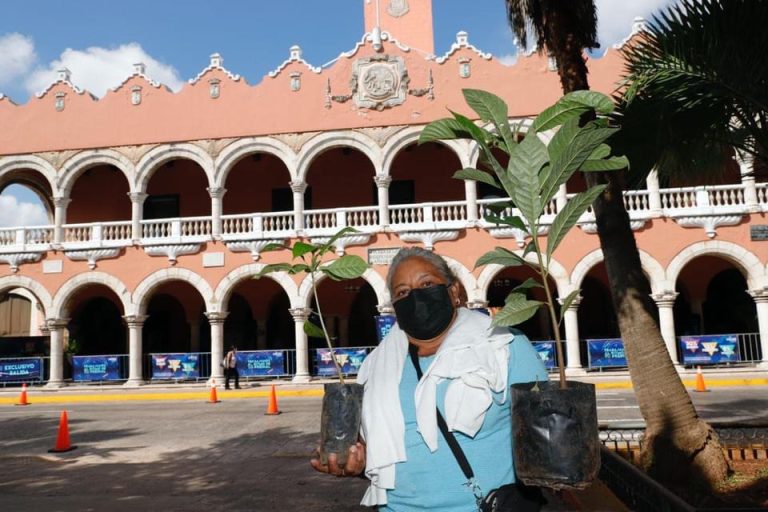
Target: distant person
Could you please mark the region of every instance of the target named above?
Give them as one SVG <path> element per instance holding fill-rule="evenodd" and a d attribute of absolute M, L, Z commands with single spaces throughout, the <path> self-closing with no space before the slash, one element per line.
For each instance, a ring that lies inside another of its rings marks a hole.
<path fill-rule="evenodd" d="M 230 379 L 234 377 L 236 389 L 240 389 L 239 380 L 239 372 L 237 368 L 237 346 L 232 345 L 229 352 L 226 355 L 224 359 L 225 383 L 225 389 L 230 389 Z"/>

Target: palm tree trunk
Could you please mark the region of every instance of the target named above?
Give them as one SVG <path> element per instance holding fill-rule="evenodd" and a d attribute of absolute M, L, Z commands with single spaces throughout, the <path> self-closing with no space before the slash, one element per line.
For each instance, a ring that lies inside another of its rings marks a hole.
<path fill-rule="evenodd" d="M 641 455 L 641 462 L 648 473 L 658 480 L 679 490 L 689 489 L 694 482 L 708 494 L 728 476 L 729 467 L 714 429 L 699 418 L 668 353 L 658 325 L 656 306 L 650 295 L 650 285 L 642 269 L 638 250 L 623 201 L 623 173 L 585 173 L 587 185 L 608 184 L 606 190 L 593 204 L 600 242 L 631 377 L 641 412 L 646 422 L 645 441 Z M 564 93 L 588 89 L 587 70 L 581 48 L 573 38 L 568 17 L 557 16 L 557 9 L 551 9 L 548 21 L 550 48 L 557 60 L 559 74 Z"/>
<path fill-rule="evenodd" d="M 593 203 L 600 241 L 631 378 L 642 415 L 646 422 L 645 440 L 640 459 L 646 471 L 656 479 L 679 490 L 691 491 L 691 483 L 700 482 L 698 491 L 710 491 L 727 477 L 729 468 L 717 436 L 713 429 L 699 417 L 669 355 L 658 326 L 656 305 L 651 298 L 649 282 L 643 272 L 636 243 L 623 202 L 621 181 L 619 173 L 586 173 L 588 186 L 607 183 L 609 188 Z"/>

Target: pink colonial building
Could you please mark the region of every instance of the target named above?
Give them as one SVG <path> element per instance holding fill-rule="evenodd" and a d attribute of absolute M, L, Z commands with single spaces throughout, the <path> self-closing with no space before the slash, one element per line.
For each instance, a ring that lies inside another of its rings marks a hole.
<path fill-rule="evenodd" d="M 377 341 L 374 316 L 392 311 L 385 283 L 387 265 L 396 249 L 413 244 L 432 249 L 446 259 L 461 281 L 469 308 L 501 306 L 508 291 L 530 276 L 526 269 L 473 265 L 479 256 L 498 244 L 516 250 L 524 241 L 520 232 L 483 221 L 485 208 L 499 199 L 495 190 L 450 178 L 456 170 L 475 165 L 478 150 L 468 142 L 416 145 L 422 126 L 447 114 L 447 108 L 467 113 L 461 88 L 484 88 L 506 98 L 512 120 L 529 120 L 561 95 L 558 77 L 545 56 L 522 56 L 510 67 L 472 45 L 467 33 L 460 32 L 446 55 L 434 55 L 431 1 L 405 2 L 365 2 L 365 35 L 330 65 L 322 68 L 306 63 L 298 46 L 255 86 L 228 70 L 218 54 L 176 94 L 147 76 L 142 64 L 100 100 L 73 85 L 68 70 L 60 70 L 57 81 L 22 106 L 0 95 L 0 190 L 17 183 L 36 192 L 48 209 L 50 225 L 0 228 L 0 356 L 43 355 L 49 387 L 61 386 L 68 379 L 67 340 L 77 339 L 80 355 L 119 355 L 127 361 L 122 376 L 130 386 L 149 380 L 149 353 L 211 353 L 202 377 L 220 377 L 224 347 L 234 343 L 242 350 L 284 351 L 292 362 L 289 372 L 297 382 L 311 379 L 314 342 L 301 329 L 313 306 L 309 279 L 277 273 L 259 280 L 251 278 L 266 264 L 288 260 L 288 251 L 260 253 L 267 243 L 291 243 L 297 239 L 320 241 L 347 225 L 359 232 L 340 241 L 337 252 L 360 255 L 372 264 L 361 280 L 320 283 L 319 294 L 324 316 L 340 346 L 371 346 Z M 625 200 L 658 308 L 663 334 L 673 358 L 682 365 L 680 335 L 737 334 L 740 359 L 758 365 L 768 356 L 768 242 L 762 241 L 768 204 L 768 184 L 754 182 L 749 161 L 737 158 L 718 184 L 663 183 L 652 173 L 643 189 L 628 191 Z M 593 218 L 586 213 L 555 254 L 550 275 L 560 297 L 579 288 L 581 298 L 566 311 L 564 330 L 569 371 L 576 373 L 589 366 L 584 340 L 619 337 Z M 588 62 L 592 89 L 612 93 L 624 65 L 615 47 Z M 549 208 L 549 219 L 584 185 L 579 177 L 563 186 Z M 538 315 L 522 326 L 533 340 L 553 339 L 545 317 Z"/>

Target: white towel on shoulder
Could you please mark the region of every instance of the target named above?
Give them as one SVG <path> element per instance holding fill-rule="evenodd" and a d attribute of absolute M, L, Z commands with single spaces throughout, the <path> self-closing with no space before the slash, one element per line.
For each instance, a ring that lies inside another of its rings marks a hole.
<path fill-rule="evenodd" d="M 482 426 L 486 413 L 492 402 L 492 392 L 504 392 L 502 400 L 506 400 L 509 348 L 513 336 L 506 328 L 492 328 L 489 316 L 459 308 L 456 320 L 415 390 L 415 400 L 418 429 L 430 451 L 436 451 L 439 432 L 436 419 L 437 385 L 444 380 L 451 380 L 446 391 L 444 413 L 448 428 L 473 437 Z M 366 442 L 366 474 L 372 482 L 361 503 L 366 506 L 386 504 L 386 490 L 395 488 L 395 464 L 406 460 L 404 437 L 404 419 L 399 400 L 399 384 L 408 353 L 408 342 L 405 333 L 395 325 L 385 339 L 364 361 L 359 371 L 357 381 L 365 386 L 362 416 L 362 435 Z"/>

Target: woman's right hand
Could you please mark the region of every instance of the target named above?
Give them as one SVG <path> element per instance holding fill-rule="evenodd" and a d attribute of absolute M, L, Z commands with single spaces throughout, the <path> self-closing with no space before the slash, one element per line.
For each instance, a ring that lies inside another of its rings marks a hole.
<path fill-rule="evenodd" d="M 327 464 L 322 464 L 319 454 L 319 446 L 316 450 L 310 462 L 311 466 L 317 471 L 330 474 L 339 477 L 356 477 L 362 475 L 365 469 L 366 457 L 366 448 L 363 442 L 359 441 L 349 449 L 346 463 L 342 466 L 338 464 L 338 458 L 336 453 L 329 453 L 327 457 L 328 461 Z"/>

